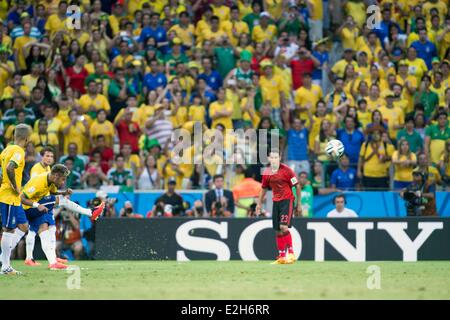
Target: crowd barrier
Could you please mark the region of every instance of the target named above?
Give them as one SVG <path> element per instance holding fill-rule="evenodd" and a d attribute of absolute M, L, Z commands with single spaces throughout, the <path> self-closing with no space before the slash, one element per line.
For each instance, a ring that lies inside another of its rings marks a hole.
<path fill-rule="evenodd" d="M 406 212 L 404 202 L 400 197 L 398 192 L 346 192 L 347 203 L 347 207 L 353 209 L 361 217 L 367 218 L 400 217 L 406 217 Z M 133 193 L 121 193 L 109 194 L 110 197 L 119 199 L 116 205 L 117 213 L 123 206 L 124 202 L 128 200 L 132 202 L 134 207 L 135 212 L 144 216 L 152 209 L 155 201 L 164 191 L 147 192 L 141 191 L 137 191 Z M 328 212 L 334 208 L 332 201 L 334 194 L 328 195 L 319 195 L 314 197 L 313 208 L 313 216 L 319 218 L 325 217 Z M 437 213 L 442 217 L 450 217 L 450 192 L 436 192 Z M 87 201 L 95 198 L 95 192 L 85 191 L 76 191 L 71 197 L 74 201 L 78 201 L 82 205 L 86 205 Z M 179 191 L 184 200 L 192 206 L 195 200 L 201 200 L 205 191 Z"/>
<path fill-rule="evenodd" d="M 135 219 L 112 218 L 98 220 L 96 227 L 96 242 L 95 259 L 104 260 L 175 260 L 179 261 L 200 260 L 242 260 L 249 261 L 274 259 L 277 253 L 271 219 L 248 218 L 234 219 L 173 218 Z M 450 218 L 422 218 L 410 217 L 392 219 L 366 218 L 338 219 L 294 218 L 291 230 L 295 255 L 301 260 L 323 261 L 328 260 L 366 261 L 394 260 L 401 261 L 434 260 L 450 260 Z"/>

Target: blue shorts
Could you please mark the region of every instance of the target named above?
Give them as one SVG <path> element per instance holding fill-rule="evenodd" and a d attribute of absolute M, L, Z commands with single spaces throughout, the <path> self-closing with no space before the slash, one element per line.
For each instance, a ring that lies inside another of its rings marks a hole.
<path fill-rule="evenodd" d="M 54 221 L 53 211 L 55 196 L 48 196 L 41 199 L 38 203 L 47 207 L 49 212 L 41 212 L 36 208 L 32 208 L 25 210 L 26 216 L 29 222 L 30 230 L 37 233 L 41 225 L 46 223 L 50 226 L 55 225 L 55 219 Z"/>
<path fill-rule="evenodd" d="M 2 220 L 2 226 L 9 229 L 14 229 L 20 224 L 24 224 L 28 222 L 25 214 L 24 210 L 21 205 L 17 206 L 7 204 L 3 203 L 0 203 L 0 208 Z"/>
<path fill-rule="evenodd" d="M 393 186 L 395 190 L 399 190 L 403 189 L 407 187 L 411 184 L 411 182 L 401 181 L 394 180 L 394 182 Z"/>

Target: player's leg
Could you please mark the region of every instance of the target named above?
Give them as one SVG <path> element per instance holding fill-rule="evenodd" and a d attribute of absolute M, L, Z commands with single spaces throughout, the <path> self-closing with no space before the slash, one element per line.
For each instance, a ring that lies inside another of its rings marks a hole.
<path fill-rule="evenodd" d="M 56 259 L 58 263 L 67 263 L 68 261 L 69 260 L 58 257 L 58 251 L 56 250 L 57 246 L 56 235 L 57 228 L 56 230 L 56 225 L 52 224 L 50 226 L 49 224 L 49 229 L 51 236 L 52 245 L 55 249 L 56 255 Z M 54 222 L 54 219 L 53 220 Z"/>
<path fill-rule="evenodd" d="M 0 203 L 0 209 L 2 216 L 2 222 L 3 234 L 0 246 L 1 246 L 2 252 L 1 260 L 2 260 L 1 274 L 12 275 L 21 274 L 11 267 L 10 258 L 12 251 L 23 236 L 28 231 L 28 226 L 25 214 L 21 206 L 16 206 Z"/>
<path fill-rule="evenodd" d="M 279 205 L 279 201 L 275 201 L 273 202 L 272 213 L 272 226 L 276 233 L 276 246 L 277 244 L 278 255 L 276 261 L 271 264 L 283 264 L 285 260 L 285 247 L 284 238 L 282 233 L 280 229 L 280 217 L 279 212 L 280 214 Z"/>
<path fill-rule="evenodd" d="M 54 220 L 52 211 L 51 213 L 47 213 L 38 219 L 40 220 L 40 224 L 38 232 L 41 242 L 42 249 L 49 263 L 48 267 L 51 270 L 57 270 L 66 269 L 67 266 L 57 261 L 56 252 L 56 246 L 55 248 L 56 243 L 52 239 L 52 233 L 49 229 L 49 226 Z"/>
<path fill-rule="evenodd" d="M 279 228 L 282 233 L 283 241 L 284 239 L 285 248 L 288 252 L 287 257 L 287 263 L 294 263 L 296 259 L 294 253 L 292 243 L 292 238 L 289 229 L 291 227 L 293 211 L 293 207 L 294 199 L 290 200 L 283 200 L 280 205 L 281 209 L 280 220 L 280 224 Z"/>
<path fill-rule="evenodd" d="M 38 266 L 41 264 L 34 260 L 33 254 L 35 243 L 36 232 L 29 230 L 27 235 L 26 236 L 26 255 L 25 264 L 31 266 Z"/>
<path fill-rule="evenodd" d="M 105 207 L 105 203 L 103 202 L 93 210 L 85 208 L 71 201 L 63 196 L 58 196 L 56 199 L 56 203 L 60 206 L 70 211 L 89 216 L 93 220 L 97 220 L 99 216 L 103 213 Z"/>

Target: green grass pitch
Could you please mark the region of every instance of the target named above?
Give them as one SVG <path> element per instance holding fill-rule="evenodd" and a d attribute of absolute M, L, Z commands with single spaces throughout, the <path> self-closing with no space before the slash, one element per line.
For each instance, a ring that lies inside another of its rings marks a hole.
<path fill-rule="evenodd" d="M 172 261 L 77 261 L 70 263 L 80 268 L 80 289 L 67 289 L 67 282 L 73 279 L 67 271 L 48 271 L 44 260 L 41 267 L 24 267 L 21 261 L 13 261 L 13 265 L 25 274 L 16 277 L 0 276 L 0 299 L 195 299 L 425 299 L 450 299 L 450 261 L 405 263 L 401 262 L 323 262 L 301 261 L 292 265 L 271 265 L 269 261 L 248 262 L 238 261 L 223 262 L 211 261 L 178 262 Z M 368 290 L 367 285 L 368 274 L 367 268 L 373 264 L 380 268 L 381 289 Z"/>

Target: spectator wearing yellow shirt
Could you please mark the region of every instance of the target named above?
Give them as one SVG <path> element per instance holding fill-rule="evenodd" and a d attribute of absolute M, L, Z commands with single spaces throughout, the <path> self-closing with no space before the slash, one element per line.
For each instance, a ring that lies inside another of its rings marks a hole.
<path fill-rule="evenodd" d="M 86 113 L 93 119 L 95 119 L 96 113 L 100 110 L 105 110 L 108 115 L 111 108 L 108 99 L 103 95 L 98 93 L 98 88 L 96 80 L 91 79 L 88 83 L 87 93 L 82 95 L 79 100 L 79 103 L 84 113 Z"/>
<path fill-rule="evenodd" d="M 189 14 L 185 11 L 184 11 L 179 14 L 179 23 L 174 25 L 169 30 L 169 34 L 172 30 L 173 31 L 175 32 L 178 38 L 180 38 L 184 47 L 189 48 L 193 47 L 195 43 L 194 42 L 194 36 L 195 30 L 194 25 L 190 23 L 190 21 Z"/>
<path fill-rule="evenodd" d="M 448 118 L 448 114 L 444 111 L 440 111 L 437 120 L 437 124 L 430 125 L 426 128 L 425 133 L 424 149 L 426 154 L 429 155 L 430 160 L 433 164 L 437 164 L 442 155 L 445 151 L 445 145 L 448 140 L 450 140 L 450 128 Z"/>
<path fill-rule="evenodd" d="M 84 140 L 86 134 L 89 130 L 87 119 L 79 117 L 76 110 L 71 110 L 69 114 L 70 122 L 67 122 L 62 125 L 64 138 L 64 153 L 68 153 L 68 145 L 71 143 L 76 143 L 80 150 L 85 150 L 87 146 L 84 146 L 85 138 Z"/>
<path fill-rule="evenodd" d="M 422 76 L 426 74 L 428 70 L 428 69 L 424 60 L 420 58 L 417 57 L 417 52 L 415 48 L 411 47 L 409 47 L 407 51 L 407 59 L 405 59 L 405 62 L 408 66 L 408 73 L 416 78 L 418 84 L 419 83 L 421 82 Z"/>
<path fill-rule="evenodd" d="M 238 44 L 240 35 L 245 33 L 249 35 L 249 28 L 247 24 L 240 19 L 239 8 L 238 6 L 232 6 L 230 14 L 230 19 L 221 22 L 221 29 L 227 34 L 230 41 L 233 46 L 237 46 Z"/>
<path fill-rule="evenodd" d="M 353 64 L 356 70 L 358 66 L 356 61 L 353 60 L 354 52 L 352 48 L 345 48 L 344 50 L 344 54 L 343 59 L 340 60 L 335 63 L 331 69 L 332 75 L 331 73 L 331 78 L 334 79 L 338 77 L 342 78 L 344 77 L 345 69 L 348 64 Z"/>
<path fill-rule="evenodd" d="M 404 118 L 405 116 L 402 109 L 394 105 L 394 101 L 395 97 L 394 93 L 391 91 L 386 93 L 386 105 L 381 106 L 378 110 L 380 111 L 383 117 L 384 122 L 388 124 L 388 130 L 390 139 L 392 140 L 394 144 L 397 136 L 398 131 L 404 127 Z"/>
<path fill-rule="evenodd" d="M 386 163 L 390 162 L 393 151 L 393 146 L 382 141 L 382 133 L 386 132 L 383 127 L 376 125 L 373 126 L 367 131 L 369 135 L 369 140 L 361 148 L 360 155 L 360 159 L 358 163 L 358 168 L 357 172 L 358 176 L 362 180 L 365 190 L 372 190 L 389 189 L 389 177 Z"/>
<path fill-rule="evenodd" d="M 431 20 L 431 11 L 434 7 L 438 11 L 441 21 L 443 21 L 448 12 L 448 2 L 446 5 L 445 1 L 439 0 L 428 0 L 423 4 L 422 9 L 424 13 L 427 20 Z"/>
<path fill-rule="evenodd" d="M 124 68 L 128 62 L 129 62 L 133 61 L 133 57 L 129 52 L 128 43 L 126 40 L 122 39 L 119 44 L 119 46 L 120 54 L 113 59 L 112 62 L 112 66 L 116 67 Z"/>
<path fill-rule="evenodd" d="M 14 53 L 14 57 L 17 69 L 23 71 L 27 69 L 25 60 L 24 51 L 23 49 L 28 43 L 37 41 L 36 40 L 36 39 L 31 37 L 31 28 L 32 26 L 30 22 L 25 22 L 23 25 L 23 30 L 24 34 L 15 39 L 13 47 Z"/>
<path fill-rule="evenodd" d="M 385 104 L 385 100 L 384 99 L 380 97 L 380 89 L 378 85 L 373 83 L 370 87 L 368 100 L 367 98 L 368 110 L 371 112 L 378 109 L 384 105 Z"/>
<path fill-rule="evenodd" d="M 211 128 L 215 128 L 218 124 L 222 124 L 226 129 L 233 129 L 233 126 L 231 116 L 233 112 L 233 106 L 231 102 L 225 100 L 225 89 L 221 87 L 217 92 L 217 101 L 210 104 L 209 110 L 209 114 L 212 121 Z"/>
<path fill-rule="evenodd" d="M 323 38 L 323 0 L 308 0 L 310 7 L 310 15 L 309 24 L 310 28 L 309 33 L 309 37 L 312 42 L 317 42 Z"/>
<path fill-rule="evenodd" d="M 443 26 L 442 31 L 439 32 L 436 37 L 436 43 L 439 44 L 439 56 L 446 59 L 445 54 L 450 47 L 450 15 L 445 18 L 444 28 Z"/>
<path fill-rule="evenodd" d="M 403 89 L 403 94 L 408 103 L 408 106 L 406 112 L 407 114 L 413 110 L 414 102 L 413 97 L 418 87 L 419 82 L 415 76 L 409 74 L 409 68 L 406 60 L 401 60 L 398 65 L 398 72 L 396 82 L 402 85 L 404 90 Z"/>
<path fill-rule="evenodd" d="M 364 2 L 365 1 L 357 0 L 350 0 L 346 2 L 344 7 L 347 15 L 351 15 L 354 18 L 356 26 L 361 29 L 366 21 L 366 6 Z"/>
<path fill-rule="evenodd" d="M 214 15 L 218 17 L 219 17 L 220 21 L 225 21 L 230 20 L 230 9 L 228 6 L 224 5 L 224 0 L 213 0 L 211 5 L 213 12 Z"/>
<path fill-rule="evenodd" d="M 217 43 L 219 43 L 226 34 L 220 27 L 220 20 L 217 16 L 213 16 L 210 20 L 210 24 L 209 28 L 204 29 L 204 31 L 202 37 L 203 40 L 208 40 Z M 202 43 L 200 42 L 199 41 L 199 37 L 197 40 L 198 45 Z"/>
<path fill-rule="evenodd" d="M 8 80 L 13 74 L 15 70 L 15 66 L 13 61 L 8 60 L 8 58 L 11 53 L 11 51 L 9 47 L 5 47 L 4 45 L 0 45 L 0 99 L 3 95 L 4 88 L 8 85 L 7 84 Z M 0 34 L 2 32 L 0 27 Z M 1 40 L 1 35 L 0 38 Z"/>
<path fill-rule="evenodd" d="M 201 103 L 201 97 L 197 95 L 193 97 L 193 104 L 189 106 L 188 113 L 188 117 L 189 121 L 192 121 L 204 123 L 205 122 L 205 118 L 206 112 L 205 108 Z"/>
<path fill-rule="evenodd" d="M 441 176 L 438 169 L 430 164 L 429 158 L 425 152 L 421 152 L 417 155 L 417 159 L 418 166 L 413 170 L 415 171 L 419 171 L 423 173 L 427 176 L 427 179 L 430 183 L 441 184 L 442 182 Z"/>
<path fill-rule="evenodd" d="M 132 170 L 134 177 L 140 171 L 141 161 L 139 157 L 139 155 L 135 154 L 132 153 L 132 147 L 130 143 L 126 142 L 122 145 L 121 152 L 122 156 L 123 154 L 125 164 L 125 168 L 128 169 Z"/>
<path fill-rule="evenodd" d="M 395 190 L 406 188 L 413 180 L 412 173 L 416 165 L 417 161 L 417 157 L 410 149 L 409 142 L 403 138 L 398 141 L 398 150 L 394 151 L 392 157 L 392 163 L 394 166 L 394 184 L 393 186 Z"/>
<path fill-rule="evenodd" d="M 323 98 L 322 90 L 319 85 L 312 84 L 312 75 L 308 73 L 303 75 L 303 85 L 295 91 L 295 101 L 294 99 L 296 110 L 300 111 L 300 119 L 305 120 L 309 120 L 308 109 L 313 115 L 316 111 L 316 106 L 317 102 Z M 305 126 L 308 126 L 308 123 L 305 123 Z"/>
<path fill-rule="evenodd" d="M 38 123 L 38 132 L 33 132 L 30 137 L 30 140 L 33 144 L 35 148 L 36 152 L 40 152 L 44 147 L 48 147 L 48 146 L 52 147 L 56 149 L 57 148 L 59 143 L 57 135 L 48 131 L 48 122 L 46 119 L 42 118 L 37 121 Z"/>
<path fill-rule="evenodd" d="M 269 24 L 271 16 L 268 12 L 265 11 L 260 14 L 260 24 L 254 27 L 252 33 L 252 40 L 258 43 L 268 42 L 272 41 L 275 37 L 277 33 L 277 28 L 274 24 Z"/>
<path fill-rule="evenodd" d="M 360 123 L 363 130 L 365 130 L 366 129 L 368 124 L 371 122 L 372 114 L 368 109 L 367 106 L 367 102 L 365 99 L 362 99 L 358 100 L 358 108 L 357 112 L 358 120 Z"/>
<path fill-rule="evenodd" d="M 325 99 L 325 100 L 327 104 L 327 110 L 328 112 L 332 112 L 339 108 L 344 104 L 349 105 L 354 105 L 354 100 L 352 96 L 344 91 L 344 79 L 340 77 L 335 80 L 334 86 L 334 90 L 327 95 Z"/>
<path fill-rule="evenodd" d="M 438 165 L 440 170 L 441 170 L 442 174 L 443 181 L 447 188 L 447 191 L 450 191 L 450 139 L 446 142 L 444 154 L 441 157 Z"/>
<path fill-rule="evenodd" d="M 113 140 L 115 135 L 115 131 L 114 126 L 110 121 L 106 119 L 107 115 L 106 111 L 103 109 L 98 110 L 96 120 L 92 122 L 89 129 L 89 133 L 90 141 L 91 145 L 94 145 L 94 141 L 96 141 L 97 136 L 101 135 L 105 137 L 105 144 L 112 149 L 113 145 Z"/>
<path fill-rule="evenodd" d="M 61 1 L 58 6 L 58 12 L 49 16 L 45 25 L 45 29 L 50 35 L 51 36 L 58 31 L 63 30 L 64 30 L 66 25 L 65 24 L 68 6 L 66 1 Z"/>
<path fill-rule="evenodd" d="M 344 49 L 345 49 L 352 48 L 350 49 L 356 50 L 356 41 L 358 37 L 359 33 L 359 30 L 352 16 L 350 14 L 342 25 L 336 32 L 336 33 L 340 35 L 342 40 L 342 45 Z"/>
<path fill-rule="evenodd" d="M 283 79 L 275 75 L 274 74 L 273 65 L 271 61 L 265 58 L 260 64 L 263 74 L 260 78 L 259 83 L 261 90 L 262 98 L 264 103 L 269 103 L 272 109 L 272 119 L 279 128 L 283 127 L 281 115 L 281 110 L 284 110 L 285 104 L 284 83 Z"/>

